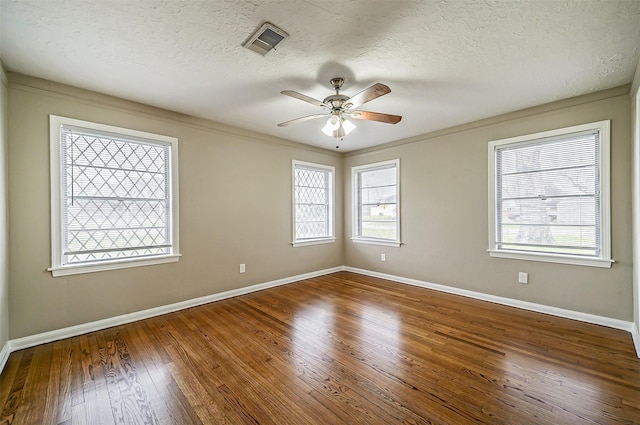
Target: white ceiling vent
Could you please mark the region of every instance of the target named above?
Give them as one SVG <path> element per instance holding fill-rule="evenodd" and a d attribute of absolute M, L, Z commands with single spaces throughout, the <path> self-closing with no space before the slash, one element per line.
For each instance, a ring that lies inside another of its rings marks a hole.
<path fill-rule="evenodd" d="M 267 54 L 272 49 L 282 41 L 290 36 L 287 33 L 269 22 L 265 22 L 243 45 L 243 46 L 263 56 Z"/>

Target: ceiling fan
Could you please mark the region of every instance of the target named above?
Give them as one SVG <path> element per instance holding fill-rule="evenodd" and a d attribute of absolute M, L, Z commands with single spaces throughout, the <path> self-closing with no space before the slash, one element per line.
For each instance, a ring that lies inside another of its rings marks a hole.
<path fill-rule="evenodd" d="M 327 96 L 323 102 L 292 90 L 285 90 L 280 93 L 323 108 L 324 112 L 279 123 L 278 126 L 283 127 L 292 124 L 329 116 L 328 120 L 322 131 L 329 136 L 341 139 L 352 131 L 356 126 L 346 118 L 375 121 L 384 123 L 395 124 L 401 120 L 402 116 L 383 113 L 355 110 L 359 107 L 368 102 L 391 92 L 389 87 L 380 83 L 376 83 L 351 97 L 340 94 L 340 90 L 344 82 L 344 78 L 334 78 L 329 81 L 335 91 L 334 95 Z"/>

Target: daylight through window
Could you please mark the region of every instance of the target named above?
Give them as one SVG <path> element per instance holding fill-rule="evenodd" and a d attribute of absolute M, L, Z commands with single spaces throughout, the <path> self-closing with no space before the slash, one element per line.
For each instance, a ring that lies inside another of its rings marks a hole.
<path fill-rule="evenodd" d="M 315 243 L 331 242 L 335 240 L 333 220 L 334 212 L 333 197 L 334 177 L 334 167 L 297 161 L 293 161 L 293 179 L 294 185 L 293 189 L 294 221 L 294 236 L 293 245 L 296 246 Z"/>
<path fill-rule="evenodd" d="M 66 267 L 106 264 L 120 260 L 144 259 L 170 256 L 175 253 L 174 215 L 177 210 L 174 206 L 173 174 L 176 143 L 175 139 L 56 117 L 52 117 L 52 130 L 57 132 L 56 150 L 59 154 L 58 194 L 59 206 L 59 225 L 54 239 L 59 243 L 53 269 Z"/>
<path fill-rule="evenodd" d="M 353 241 L 358 242 L 399 246 L 400 242 L 399 228 L 399 159 L 377 163 L 352 168 L 352 176 L 354 200 L 353 222 Z"/>
<path fill-rule="evenodd" d="M 560 257 L 572 257 L 581 265 L 581 260 L 609 260 L 608 199 L 608 121 L 506 140 L 492 142 L 489 147 L 493 173 L 492 226 L 493 251 L 517 254 L 543 254 L 546 258 L 555 257 L 557 262 L 572 262 Z M 611 264 L 607 261 L 599 265 Z"/>

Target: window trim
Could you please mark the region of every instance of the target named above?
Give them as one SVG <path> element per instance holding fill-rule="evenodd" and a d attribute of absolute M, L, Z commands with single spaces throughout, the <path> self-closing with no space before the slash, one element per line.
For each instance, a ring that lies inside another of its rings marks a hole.
<path fill-rule="evenodd" d="M 292 160 L 292 239 L 291 246 L 298 247 L 322 244 L 335 242 L 336 239 L 335 234 L 335 167 L 326 165 L 296 160 Z M 329 180 L 328 189 L 329 193 L 328 198 L 329 204 L 327 221 L 328 223 L 327 227 L 329 231 L 329 235 L 324 237 L 300 239 L 296 238 L 296 184 L 295 175 L 297 167 L 308 169 L 313 169 L 324 172 L 328 172 Z"/>
<path fill-rule="evenodd" d="M 610 186 L 610 120 L 595 122 L 531 134 L 491 141 L 488 145 L 488 163 L 489 247 L 488 252 L 491 257 L 525 260 L 607 268 L 615 261 L 611 257 Z M 496 234 L 497 228 L 496 157 L 496 148 L 505 145 L 519 145 L 534 144 L 541 139 L 572 134 L 570 133 L 598 130 L 600 142 L 598 164 L 600 176 L 600 222 L 599 235 L 601 244 L 599 257 L 576 256 L 567 254 L 557 254 L 545 252 L 523 252 L 497 248 Z"/>
<path fill-rule="evenodd" d="M 179 248 L 179 205 L 178 182 L 178 138 L 107 125 L 54 115 L 49 116 L 50 125 L 51 219 L 51 262 L 52 266 L 48 269 L 54 277 L 119 269 L 167 263 L 177 262 L 181 256 Z M 62 182 L 61 145 L 60 129 L 62 125 L 75 126 L 102 132 L 142 139 L 152 142 L 156 142 L 171 145 L 171 183 L 170 187 L 171 195 L 171 217 L 172 253 L 147 257 L 120 259 L 92 263 L 63 265 L 62 260 L 63 251 L 62 222 L 61 222 L 63 214 L 61 201 L 62 197 L 61 186 Z"/>
<path fill-rule="evenodd" d="M 402 245 L 400 232 L 401 228 L 400 221 L 401 216 L 400 199 L 400 159 L 395 159 L 351 167 L 352 195 L 352 242 L 365 244 L 398 247 Z M 360 236 L 359 204 L 360 194 L 357 176 L 364 171 L 372 171 L 377 169 L 390 168 L 392 164 L 396 171 L 396 240 L 367 237 Z"/>

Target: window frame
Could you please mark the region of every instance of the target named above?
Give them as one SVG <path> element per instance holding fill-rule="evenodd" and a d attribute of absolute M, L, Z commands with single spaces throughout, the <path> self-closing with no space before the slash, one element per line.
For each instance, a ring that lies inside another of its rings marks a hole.
<path fill-rule="evenodd" d="M 178 182 L 178 138 L 81 120 L 54 115 L 50 115 L 50 135 L 51 231 L 52 255 L 50 271 L 54 277 L 119 269 L 175 262 L 179 260 L 180 255 L 179 246 L 179 205 Z M 100 133 L 121 136 L 125 139 L 144 139 L 145 143 L 168 145 L 170 149 L 170 166 L 171 182 L 170 186 L 171 214 L 170 224 L 172 241 L 170 254 L 163 254 L 144 257 L 105 260 L 100 260 L 95 262 L 76 264 L 63 264 L 64 249 L 62 232 L 63 228 L 62 219 L 64 215 L 62 200 L 62 178 L 63 169 L 61 159 L 62 148 L 61 129 L 64 125 L 83 128 Z"/>
<path fill-rule="evenodd" d="M 504 258 L 596 267 L 609 268 L 614 261 L 611 257 L 610 188 L 610 120 L 605 120 L 590 123 L 492 141 L 488 145 L 488 163 L 489 245 L 488 252 L 491 257 Z M 597 230 L 600 242 L 600 256 L 584 256 L 546 252 L 525 252 L 498 248 L 497 235 L 498 226 L 497 171 L 496 149 L 508 145 L 532 145 L 544 139 L 559 138 L 584 131 L 599 131 L 599 145 L 598 170 L 600 178 L 599 183 L 599 203 L 600 225 Z"/>
<path fill-rule="evenodd" d="M 291 246 L 297 247 L 321 244 L 332 243 L 336 241 L 335 232 L 335 167 L 326 165 L 296 160 L 292 160 L 292 241 Z M 296 232 L 296 186 L 296 168 L 312 170 L 327 173 L 328 179 L 328 189 L 327 225 L 328 235 L 324 237 L 308 238 L 298 238 Z"/>
<path fill-rule="evenodd" d="M 401 217 L 400 180 L 400 159 L 395 159 L 351 167 L 352 195 L 352 235 L 351 239 L 354 243 L 358 243 L 396 247 L 402 246 L 401 237 L 401 228 L 400 221 Z M 388 168 L 395 168 L 396 176 L 396 240 L 368 237 L 361 235 L 361 225 L 360 208 L 361 204 L 360 181 L 360 175 L 365 172 L 370 171 L 374 171 Z"/>

